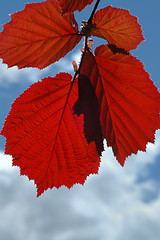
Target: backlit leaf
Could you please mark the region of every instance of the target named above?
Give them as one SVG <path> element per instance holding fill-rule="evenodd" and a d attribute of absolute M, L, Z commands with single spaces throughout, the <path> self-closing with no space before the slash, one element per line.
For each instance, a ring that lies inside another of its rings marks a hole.
<path fill-rule="evenodd" d="M 63 185 L 67 186 L 69 189 L 74 183 L 79 183 L 83 184 L 87 176 L 92 173 L 97 173 L 100 160 L 97 152 L 95 143 L 91 142 L 89 145 L 84 134 L 84 126 L 83 115 L 78 117 L 72 110 L 73 106 L 78 98 L 78 84 L 76 83 L 72 84 L 71 80 L 72 78 L 70 74 L 64 73 L 59 73 L 54 78 L 50 77 L 34 84 L 27 90 L 13 103 L 12 108 L 6 120 L 2 133 L 6 138 L 6 154 L 12 155 L 13 159 L 13 165 L 20 167 L 22 175 L 27 175 L 29 179 L 33 179 L 37 186 L 38 191 L 37 193 L 38 197 L 43 191 L 54 187 L 58 188 Z"/>
<path fill-rule="evenodd" d="M 95 89 L 96 95 L 98 99 L 100 108 L 100 118 L 103 135 L 107 141 L 107 145 L 112 147 L 114 154 L 121 165 L 124 165 L 126 157 L 140 150 L 145 151 L 147 142 L 154 142 L 154 136 L 155 132 L 160 126 L 159 112 L 160 110 L 160 94 L 149 77 L 148 73 L 145 71 L 142 63 L 134 57 L 130 55 L 119 53 L 113 54 L 107 45 L 99 46 L 95 51 L 95 58 L 92 53 L 86 52 L 81 71 L 81 73 L 89 77 Z"/>
<path fill-rule="evenodd" d="M 96 26 L 94 30 L 92 31 L 92 35 L 95 36 L 106 39 L 107 40 L 109 44 L 114 44 L 118 47 L 123 48 L 127 51 L 132 50 L 130 49 L 135 49 L 140 42 L 144 40 L 142 33 L 141 28 L 137 21 L 137 17 L 130 15 L 130 14 L 128 10 L 115 8 L 111 6 L 107 7 L 98 11 L 97 11 L 93 18 L 93 22 Z"/>
<path fill-rule="evenodd" d="M 38 3 L 27 4 L 24 10 L 20 12 L 14 13 L 11 17 L 11 21 L 4 26 L 4 30 L 0 35 L 0 57 L 3 58 L 4 63 L 7 63 L 9 67 L 16 65 L 20 68 L 27 67 L 37 67 L 41 69 L 53 63 L 58 60 L 64 56 L 76 46 L 82 37 L 78 35 L 78 29 L 77 24 L 72 13 L 61 17 L 61 10 L 56 0 L 47 0 L 46 2 Z"/>
<path fill-rule="evenodd" d="M 77 10 L 80 11 L 84 9 L 87 5 L 92 3 L 95 0 L 58 0 L 59 3 L 62 9 L 62 13 L 65 14 L 65 13 L 69 13 L 73 12 Z"/>

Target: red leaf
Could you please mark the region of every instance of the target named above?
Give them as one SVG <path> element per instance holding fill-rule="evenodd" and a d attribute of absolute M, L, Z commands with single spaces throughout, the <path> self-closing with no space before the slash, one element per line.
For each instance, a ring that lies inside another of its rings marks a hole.
<path fill-rule="evenodd" d="M 133 56 L 120 53 L 113 54 L 107 45 L 99 46 L 95 51 L 95 58 L 91 53 L 86 52 L 82 66 L 81 73 L 89 77 L 95 89 L 97 97 L 99 101 L 100 111 L 100 118 L 103 135 L 107 141 L 107 145 L 112 147 L 114 154 L 121 165 L 124 165 L 126 157 L 140 150 L 145 151 L 146 145 L 149 142 L 154 142 L 154 136 L 155 132 L 160 126 L 159 112 L 160 110 L 160 95 L 144 68 L 143 64 Z"/>
<path fill-rule="evenodd" d="M 135 49 L 140 42 L 144 40 L 141 29 L 141 27 L 137 22 L 137 18 L 129 14 L 129 11 L 124 9 L 113 8 L 114 7 L 110 6 L 107 7 L 96 12 L 96 13 L 93 18 L 93 24 L 97 24 L 94 30 L 92 31 L 92 35 L 95 36 L 106 39 L 107 40 L 109 44 L 114 44 L 118 47 L 123 48 L 128 51 L 132 49 Z"/>
<path fill-rule="evenodd" d="M 84 9 L 87 5 L 92 3 L 95 0 L 58 0 L 59 4 L 60 5 L 62 9 L 62 13 L 65 14 L 65 13 L 69 13 L 73 12 L 77 10 L 80 11 Z"/>
<path fill-rule="evenodd" d="M 53 78 L 49 77 L 39 82 L 34 84 L 27 90 L 13 103 L 12 108 L 6 120 L 2 133 L 7 138 L 6 149 L 6 154 L 9 154 L 13 156 L 13 165 L 19 166 L 23 175 L 27 175 L 29 179 L 34 179 L 38 189 L 38 196 L 43 193 L 43 191 L 49 188 L 55 187 L 59 188 L 62 184 L 70 188 L 73 184 L 78 183 L 83 184 L 87 176 L 92 173 L 97 173 L 100 161 L 94 141 L 88 145 L 83 132 L 83 116 L 78 117 L 74 115 L 72 108 L 78 97 L 78 87 L 76 82 L 73 86 L 72 83 L 70 74 L 60 73 Z"/>
<path fill-rule="evenodd" d="M 20 12 L 13 14 L 10 22 L 4 25 L 4 29 L 0 36 L 0 56 L 9 67 L 16 65 L 20 68 L 27 67 L 37 67 L 41 69 L 53 63 L 59 59 L 64 56 L 76 46 L 83 36 L 78 36 L 78 30 L 77 23 L 74 18 L 74 14 L 68 14 L 62 17 L 61 16 L 61 10 L 56 0 L 47 0 L 46 2 L 29 4 L 26 5 L 25 9 Z"/>
<path fill-rule="evenodd" d="M 82 113 L 84 116 L 84 131 L 85 137 L 88 143 L 94 141 L 96 145 L 97 151 L 100 157 L 104 150 L 103 143 L 103 139 L 101 126 L 100 121 L 100 116 L 98 100 L 94 90 L 94 88 L 89 78 L 84 75 L 80 74 L 79 73 L 78 80 L 78 87 L 79 97 L 73 107 L 74 113 L 75 115 L 76 113 L 79 117 Z"/>

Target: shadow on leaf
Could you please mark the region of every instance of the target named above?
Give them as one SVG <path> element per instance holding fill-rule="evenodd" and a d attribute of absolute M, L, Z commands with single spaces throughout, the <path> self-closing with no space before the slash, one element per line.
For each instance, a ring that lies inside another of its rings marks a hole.
<path fill-rule="evenodd" d="M 104 149 L 103 142 L 102 129 L 101 131 L 100 118 L 99 107 L 98 100 L 95 93 L 94 88 L 91 83 L 89 78 L 87 76 L 80 74 L 78 77 L 78 85 L 79 97 L 73 107 L 74 114 L 78 115 L 79 117 L 82 113 L 84 116 L 84 132 L 87 142 L 89 143 L 93 141 L 95 142 L 98 153 L 101 157 L 101 155 Z"/>

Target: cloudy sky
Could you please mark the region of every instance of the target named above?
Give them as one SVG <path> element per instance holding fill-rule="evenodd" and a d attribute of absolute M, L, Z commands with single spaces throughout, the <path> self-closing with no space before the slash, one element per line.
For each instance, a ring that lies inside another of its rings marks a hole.
<path fill-rule="evenodd" d="M 69 190 L 64 187 L 47 191 L 37 199 L 35 186 L 33 181 L 28 181 L 27 177 L 19 176 L 19 170 L 15 167 L 11 167 L 11 156 L 5 156 L 4 151 L 5 139 L 0 135 L 0 235 L 2 240 L 66 240 L 136 240 L 158 240 L 160 233 L 160 157 L 160 131 L 157 131 L 155 145 L 148 144 L 146 153 L 141 152 L 128 158 L 126 163 L 123 168 L 118 164 L 114 157 L 110 148 L 106 148 L 101 160 L 101 164 L 98 175 L 89 176 L 84 186 L 78 185 Z M 141 0 L 127 1 L 129 0 L 101 0 L 100 8 L 110 4 L 114 6 L 129 9 L 132 15 L 138 16 L 146 41 L 140 44 L 136 50 L 131 52 L 144 62 L 145 66 L 156 86 L 160 88 L 159 71 L 159 61 L 160 49 L 159 44 L 160 34 L 159 30 L 160 18 L 159 10 L 160 8 L 160 0 L 155 0 L 151 1 Z M 49 75 L 52 76 L 61 71 L 73 73 L 71 62 L 79 59 L 79 55 L 83 40 L 74 50 L 59 62 L 41 71 L 32 68 L 19 70 L 15 67 L 9 69 L 0 61 L 0 129 L 14 99 L 34 82 Z M 27 2 L 38 2 L 29 0 L 0 0 L 1 5 L 0 12 L 0 24 L 2 25 L 10 20 L 9 14 L 22 10 Z M 93 5 L 80 14 L 76 13 L 78 21 L 87 19 L 89 13 L 93 7 Z M 94 38 L 94 47 L 101 42 Z"/>

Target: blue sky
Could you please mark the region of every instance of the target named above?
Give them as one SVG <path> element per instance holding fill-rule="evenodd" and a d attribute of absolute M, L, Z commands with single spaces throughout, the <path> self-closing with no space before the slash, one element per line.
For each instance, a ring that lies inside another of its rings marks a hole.
<path fill-rule="evenodd" d="M 0 135 L 0 233 L 2 240 L 7 240 L 12 239 L 19 240 L 23 239 L 38 240 L 44 239 L 51 240 L 92 240 L 96 239 L 103 240 L 136 240 L 158 240 L 160 233 L 160 221 L 159 217 L 160 207 L 160 160 L 160 131 L 157 131 L 155 145 L 149 143 L 146 154 L 141 152 L 136 156 L 134 155 L 128 158 L 124 168 L 119 165 L 115 159 L 109 147 L 103 155 L 99 175 L 89 176 L 84 186 L 76 185 L 70 190 L 65 188 L 49 190 L 38 199 L 36 197 L 35 185 L 25 177 L 19 176 L 19 170 L 15 167 L 11 167 L 11 156 L 4 156 L 4 151 L 5 139 Z M 140 44 L 136 50 L 132 51 L 133 55 L 139 58 L 144 64 L 156 86 L 160 88 L 159 71 L 159 63 L 160 49 L 159 45 L 160 33 L 159 29 L 160 19 L 159 8 L 160 10 L 160 0 L 155 0 L 151 1 L 141 0 L 127 1 L 129 0 L 101 0 L 99 8 L 109 5 L 122 8 L 129 9 L 131 14 L 137 16 L 142 27 L 143 33 L 146 40 Z M 59 62 L 41 71 L 32 68 L 19 70 L 15 67 L 8 69 L 6 65 L 0 60 L 0 130 L 11 105 L 15 98 L 33 83 L 44 77 L 52 76 L 61 71 L 73 73 L 71 62 L 78 59 L 83 42 L 81 42 L 75 49 Z M 8 0 L 1 0 L 0 17 L 0 25 L 4 24 L 10 20 L 9 14 L 19 11 L 24 8 L 26 2 L 40 2 L 42 1 Z M 93 9 L 93 4 L 81 13 L 75 13 L 80 26 L 80 20 L 87 20 L 89 12 Z M 105 42 L 94 38 L 94 47 Z"/>

